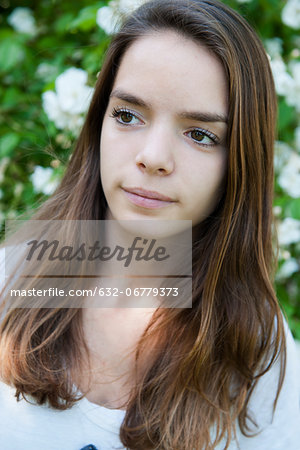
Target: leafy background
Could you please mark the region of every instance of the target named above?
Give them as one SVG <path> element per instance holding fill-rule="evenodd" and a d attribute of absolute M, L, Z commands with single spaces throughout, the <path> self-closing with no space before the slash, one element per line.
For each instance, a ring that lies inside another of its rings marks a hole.
<path fill-rule="evenodd" d="M 20 1 L 0 0 L 0 74 L 1 78 L 0 95 L 0 220 L 2 233 L 5 219 L 17 218 L 19 214 L 33 211 L 54 189 L 62 175 L 80 128 L 86 108 L 82 103 L 78 107 L 81 97 L 91 91 L 108 45 L 115 18 L 121 16 L 142 0 L 89 1 L 53 0 L 27 1 L 26 6 Z M 274 206 L 280 246 L 279 257 L 279 268 L 276 279 L 277 294 L 295 336 L 300 339 L 300 154 L 300 0 L 227 0 L 223 2 L 241 13 L 254 27 L 263 41 L 270 58 L 277 89 L 279 106 L 278 137 L 275 160 L 276 174 L 276 188 Z"/>

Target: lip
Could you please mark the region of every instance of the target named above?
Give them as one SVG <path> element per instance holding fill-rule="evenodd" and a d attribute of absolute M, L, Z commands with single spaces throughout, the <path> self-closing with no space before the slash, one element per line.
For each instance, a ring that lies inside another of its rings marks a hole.
<path fill-rule="evenodd" d="M 174 200 L 173 199 L 155 191 L 151 191 L 145 190 L 141 188 L 128 188 L 126 187 L 122 189 L 125 190 L 127 192 L 135 194 L 149 199 L 154 199 L 163 201 L 168 202 L 174 202 Z"/>
<path fill-rule="evenodd" d="M 175 202 L 172 198 L 169 197 L 155 191 L 151 191 L 145 190 L 141 188 L 130 188 L 124 187 L 126 188 L 122 188 L 125 194 L 130 201 L 136 205 L 151 209 L 161 208 L 169 205 Z"/>

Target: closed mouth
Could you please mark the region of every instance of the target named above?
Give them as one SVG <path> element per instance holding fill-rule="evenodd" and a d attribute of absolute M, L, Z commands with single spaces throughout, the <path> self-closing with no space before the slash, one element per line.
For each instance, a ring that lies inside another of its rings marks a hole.
<path fill-rule="evenodd" d="M 145 190 L 141 188 L 126 188 L 126 187 L 122 189 L 132 194 L 138 195 L 139 196 L 145 198 L 162 201 L 165 202 L 174 202 L 175 200 L 163 194 L 159 193 L 155 191 L 151 191 Z"/>

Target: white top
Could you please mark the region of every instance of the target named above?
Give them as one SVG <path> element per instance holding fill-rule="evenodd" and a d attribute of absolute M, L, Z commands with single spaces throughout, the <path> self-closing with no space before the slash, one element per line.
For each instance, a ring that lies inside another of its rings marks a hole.
<path fill-rule="evenodd" d="M 41 406 L 22 400 L 18 402 L 14 396 L 15 390 L 0 382 L 0 450 L 80 450 L 91 444 L 98 450 L 124 449 L 119 439 L 119 429 L 126 411 L 110 409 L 93 404 L 84 398 L 76 403 L 71 409 L 64 411 L 54 410 L 45 405 Z M 252 438 L 245 438 L 238 429 L 238 442 L 231 442 L 229 450 L 300 450 L 300 366 L 295 344 L 290 332 L 286 326 L 287 346 L 287 361 L 286 374 L 274 416 L 272 421 L 272 406 L 278 383 L 279 364 L 277 363 L 259 381 L 249 403 L 250 410 L 262 430 L 260 434 Z M 216 447 L 216 450 L 224 450 L 224 442 Z M 3 283 L 3 271 L 0 269 L 0 284 Z M 0 258 L 4 255 L 1 249 Z"/>
<path fill-rule="evenodd" d="M 124 411 L 105 408 L 94 404 L 84 398 L 76 403 L 71 409 L 64 411 L 55 410 L 48 407 L 29 403 L 23 400 L 17 402 L 14 396 L 14 389 L 0 382 L 0 450 L 80 450 L 91 444 L 98 450 L 124 449 L 119 439 L 119 428 L 125 415 Z M 250 408 L 263 431 L 257 437 L 247 438 L 238 431 L 238 442 L 231 442 L 229 449 L 254 450 L 300 450 L 300 390 L 299 363 L 294 342 L 288 330 L 287 335 L 287 370 L 282 390 L 280 394 L 274 417 L 272 422 L 272 404 L 276 390 L 278 378 L 278 364 L 276 363 L 270 371 L 261 378 L 251 399 Z M 224 443 L 217 446 L 217 450 L 224 450 Z"/>
<path fill-rule="evenodd" d="M 94 444 L 97 450 L 124 449 L 119 439 L 119 428 L 126 411 L 108 409 L 91 403 L 84 398 L 69 410 L 61 411 L 55 410 L 44 405 L 40 406 L 23 401 L 17 402 L 14 396 L 15 390 L 1 382 L 0 393 L 0 450 L 79 450 L 90 444 Z"/>

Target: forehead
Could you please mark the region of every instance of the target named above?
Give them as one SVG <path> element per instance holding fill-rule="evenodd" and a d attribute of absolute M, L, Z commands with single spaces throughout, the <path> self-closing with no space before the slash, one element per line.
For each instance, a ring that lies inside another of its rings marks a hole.
<path fill-rule="evenodd" d="M 225 115 L 227 114 L 227 82 L 222 64 L 217 57 L 201 45 L 172 31 L 164 31 L 139 37 L 125 53 L 120 64 L 113 87 L 140 96 L 151 104 L 166 108 L 172 108 L 176 105 L 182 109 L 203 109 Z"/>

